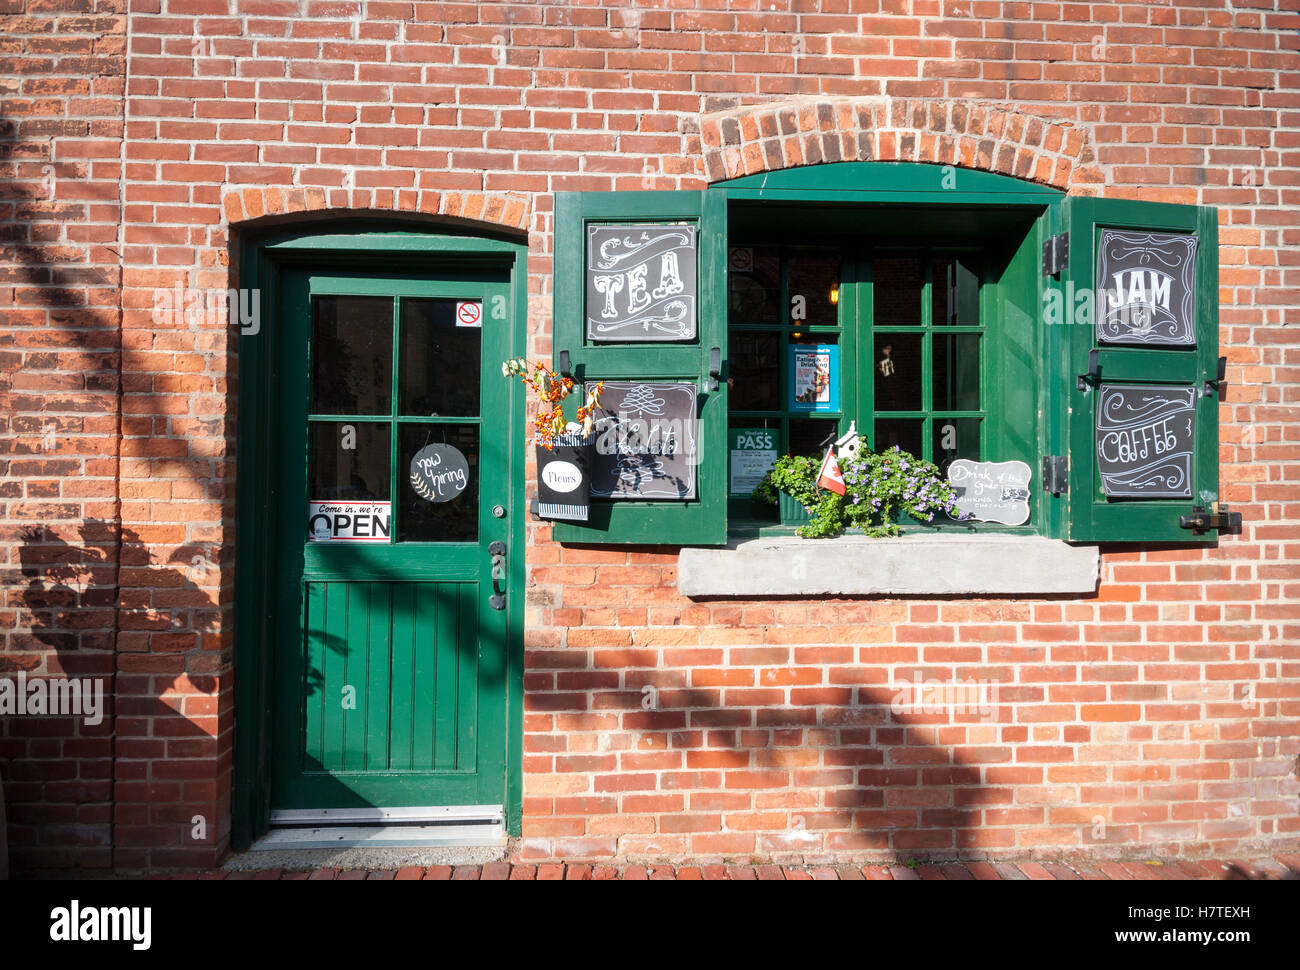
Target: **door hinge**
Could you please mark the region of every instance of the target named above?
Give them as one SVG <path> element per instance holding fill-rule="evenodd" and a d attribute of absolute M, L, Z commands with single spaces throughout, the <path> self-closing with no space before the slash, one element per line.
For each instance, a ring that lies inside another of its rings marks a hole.
<path fill-rule="evenodd" d="M 1069 465 L 1067 456 L 1060 456 L 1050 455 L 1043 458 L 1042 467 L 1042 480 L 1044 490 L 1054 495 L 1058 495 L 1068 491 L 1068 473 Z"/>
<path fill-rule="evenodd" d="M 1054 276 L 1064 269 L 1068 260 L 1069 248 L 1069 233 L 1061 233 L 1049 238 L 1042 246 L 1042 271 L 1044 276 Z"/>
<path fill-rule="evenodd" d="M 1203 506 L 1194 506 L 1192 515 L 1179 516 L 1179 528 L 1192 530 L 1194 534 L 1199 535 L 1211 530 L 1233 534 L 1242 534 L 1242 513 L 1230 511 L 1228 505 L 1214 502 L 1208 510 Z"/>

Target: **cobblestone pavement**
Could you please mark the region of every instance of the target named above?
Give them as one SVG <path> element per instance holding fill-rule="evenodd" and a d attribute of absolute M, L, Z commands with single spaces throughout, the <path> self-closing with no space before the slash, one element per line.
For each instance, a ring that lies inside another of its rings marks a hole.
<path fill-rule="evenodd" d="M 880 865 L 741 865 L 699 864 L 629 865 L 570 863 L 514 864 L 505 861 L 469 866 L 410 867 L 394 870 L 320 868 L 309 870 L 201 870 L 154 877 L 161 879 L 260 880 L 634 880 L 1096 880 L 1255 880 L 1300 879 L 1300 855 L 1284 855 L 1252 860 L 1044 862 L 970 862 Z"/>

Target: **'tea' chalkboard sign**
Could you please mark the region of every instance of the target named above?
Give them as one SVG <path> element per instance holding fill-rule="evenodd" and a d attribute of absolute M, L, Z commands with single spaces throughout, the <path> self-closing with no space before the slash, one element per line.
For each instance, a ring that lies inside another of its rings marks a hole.
<path fill-rule="evenodd" d="M 1097 336 L 1099 341 L 1110 344 L 1194 346 L 1194 288 L 1197 236 L 1189 234 L 1128 232 L 1103 229 L 1096 266 L 1097 312 Z"/>
<path fill-rule="evenodd" d="M 1101 384 L 1096 419 L 1096 439 L 1099 473 L 1107 497 L 1188 498 L 1192 496 L 1191 480 L 1197 388 L 1191 386 L 1171 385 L 1117 385 Z"/>
<path fill-rule="evenodd" d="M 697 331 L 697 308 L 696 229 L 692 226 L 665 224 L 588 225 L 586 245 L 585 283 L 586 295 L 586 333 L 589 340 L 607 342 L 668 342 L 694 339 Z"/>
<path fill-rule="evenodd" d="M 697 390 L 693 383 L 605 382 L 595 421 L 596 439 L 591 476 L 592 496 L 619 499 L 694 499 L 697 491 L 698 441 Z"/>

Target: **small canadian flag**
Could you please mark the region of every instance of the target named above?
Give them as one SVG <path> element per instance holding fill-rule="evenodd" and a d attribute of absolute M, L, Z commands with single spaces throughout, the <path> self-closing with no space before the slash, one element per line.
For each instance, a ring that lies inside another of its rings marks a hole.
<path fill-rule="evenodd" d="M 832 446 L 828 450 L 820 470 L 817 486 L 844 495 L 846 494 L 846 486 Z"/>

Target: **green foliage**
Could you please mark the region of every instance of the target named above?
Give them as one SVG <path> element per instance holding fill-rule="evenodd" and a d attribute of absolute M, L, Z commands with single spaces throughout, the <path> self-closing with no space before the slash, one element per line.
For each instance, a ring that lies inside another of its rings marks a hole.
<path fill-rule="evenodd" d="M 754 500 L 767 504 L 776 504 L 778 491 L 785 492 L 809 510 L 810 522 L 795 531 L 804 538 L 833 537 L 855 527 L 871 538 L 901 535 L 897 522 L 903 514 L 924 522 L 933 521 L 938 513 L 960 521 L 964 516 L 956 510 L 954 492 L 936 466 L 895 447 L 885 452 L 875 453 L 862 450 L 841 468 L 846 484 L 846 496 L 819 488 L 816 484 L 822 461 L 820 457 L 783 456 L 753 492 Z"/>

